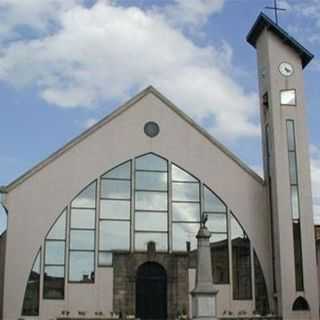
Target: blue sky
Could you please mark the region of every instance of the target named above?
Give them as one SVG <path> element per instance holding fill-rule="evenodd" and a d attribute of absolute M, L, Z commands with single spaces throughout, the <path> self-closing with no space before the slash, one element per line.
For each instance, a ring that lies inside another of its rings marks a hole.
<path fill-rule="evenodd" d="M 256 171 L 261 172 L 261 154 L 257 91 L 256 51 L 245 41 L 246 36 L 260 11 L 267 5 L 273 5 L 273 0 L 126 0 L 120 1 L 64 0 L 3 0 L 0 4 L 0 94 L 1 98 L 0 129 L 0 185 L 5 185 L 39 162 L 149 84 L 153 85 L 235 153 Z M 319 110 L 320 92 L 318 82 L 320 72 L 320 0 L 286 0 L 278 3 L 288 11 L 280 14 L 280 25 L 286 29 L 315 55 L 315 59 L 305 70 L 305 81 L 310 140 L 315 219 L 320 224 L 320 159 Z M 5 228 L 5 214 L 0 210 L 0 232 Z"/>

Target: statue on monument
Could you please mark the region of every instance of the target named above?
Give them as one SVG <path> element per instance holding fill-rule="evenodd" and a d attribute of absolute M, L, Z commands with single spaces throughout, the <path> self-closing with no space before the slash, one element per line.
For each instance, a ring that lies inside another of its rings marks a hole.
<path fill-rule="evenodd" d="M 206 226 L 206 224 L 208 220 L 208 214 L 203 214 L 201 218 L 200 224 L 201 228 L 207 227 Z"/>

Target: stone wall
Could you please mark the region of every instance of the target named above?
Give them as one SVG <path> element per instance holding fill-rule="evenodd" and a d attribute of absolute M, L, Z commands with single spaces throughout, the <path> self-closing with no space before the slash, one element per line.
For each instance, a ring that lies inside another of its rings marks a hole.
<path fill-rule="evenodd" d="M 188 313 L 189 304 L 188 295 L 188 280 L 189 258 L 188 254 L 174 254 L 150 252 L 142 253 L 137 253 L 132 254 L 128 253 L 118 253 L 114 252 L 113 256 L 114 276 L 114 293 L 113 302 L 114 310 L 117 314 L 121 312 L 127 314 L 132 315 L 136 315 L 136 276 L 139 266 L 147 262 L 155 262 L 159 264 L 165 269 L 167 276 L 167 305 L 168 319 L 175 319 L 177 310 L 185 309 Z"/>

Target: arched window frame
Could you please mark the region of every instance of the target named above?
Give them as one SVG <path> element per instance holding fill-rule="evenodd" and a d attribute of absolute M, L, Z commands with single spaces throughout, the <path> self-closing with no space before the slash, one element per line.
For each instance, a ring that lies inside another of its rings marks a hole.
<path fill-rule="evenodd" d="M 135 199 L 135 181 L 136 175 L 135 164 L 135 160 L 149 154 L 152 154 L 166 161 L 168 166 L 168 175 L 167 179 L 168 187 L 167 194 L 168 192 L 168 251 L 165 252 L 171 253 L 173 252 L 172 245 L 172 227 L 173 223 L 172 214 L 172 165 L 173 165 L 179 168 L 199 182 L 200 210 L 200 217 L 206 212 L 204 209 L 204 188 L 206 188 L 216 196 L 226 207 L 227 227 L 228 250 L 229 266 L 229 281 L 221 284 L 232 285 L 233 281 L 232 276 L 232 253 L 231 238 L 230 217 L 233 216 L 240 225 L 243 230 L 244 230 L 236 216 L 228 207 L 224 201 L 205 183 L 179 165 L 155 153 L 150 152 L 125 161 L 107 171 L 98 178 L 94 180 L 84 187 L 70 202 L 68 206 L 67 219 L 67 238 L 66 240 L 68 245 L 65 251 L 65 256 L 67 259 L 68 268 L 67 273 L 68 283 L 78 283 L 89 284 L 95 282 L 70 281 L 70 252 L 75 250 L 70 249 L 70 238 L 71 224 L 70 220 L 72 207 L 72 203 L 87 187 L 96 182 L 95 195 L 95 216 L 94 239 L 94 250 L 92 250 L 94 255 L 94 264 L 93 266 L 95 274 L 97 267 L 112 267 L 112 265 L 106 265 L 100 264 L 97 256 L 100 252 L 99 246 L 100 228 L 100 197 L 101 182 L 103 175 L 130 161 L 131 192 L 130 197 L 130 240 L 130 249 L 126 252 L 134 252 L 134 226 L 135 209 L 134 205 Z M 251 286 L 252 294 L 251 299 L 244 299 L 247 300 L 253 300 L 254 294 L 254 282 L 253 247 L 249 238 L 251 253 Z"/>

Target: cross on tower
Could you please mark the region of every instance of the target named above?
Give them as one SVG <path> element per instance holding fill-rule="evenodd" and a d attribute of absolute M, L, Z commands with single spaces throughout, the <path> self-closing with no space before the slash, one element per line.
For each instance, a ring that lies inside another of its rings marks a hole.
<path fill-rule="evenodd" d="M 274 5 L 273 7 L 267 6 L 266 5 L 265 9 L 274 10 L 275 14 L 275 21 L 278 26 L 278 11 L 286 11 L 286 9 L 278 7 L 277 0 L 274 0 Z"/>

